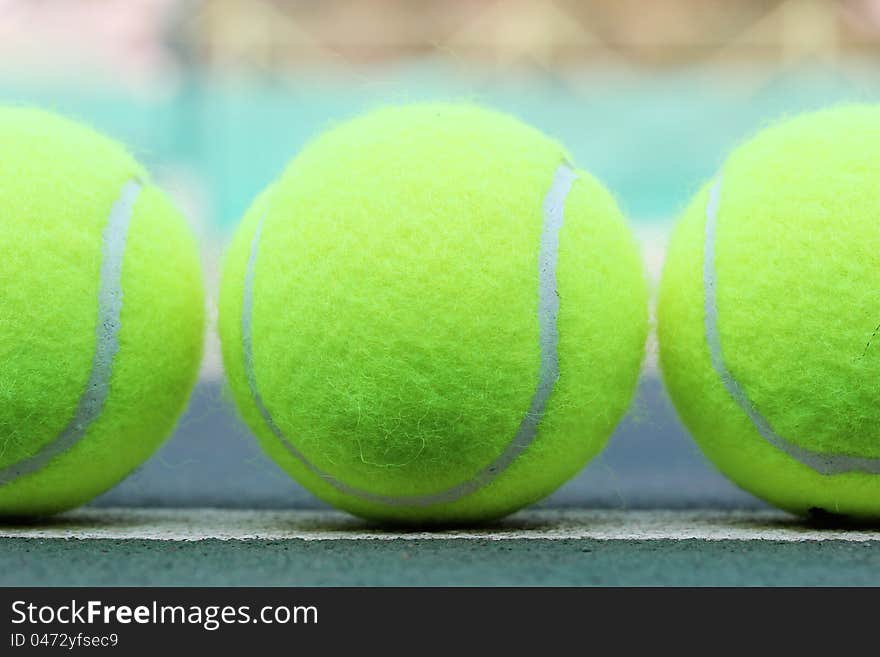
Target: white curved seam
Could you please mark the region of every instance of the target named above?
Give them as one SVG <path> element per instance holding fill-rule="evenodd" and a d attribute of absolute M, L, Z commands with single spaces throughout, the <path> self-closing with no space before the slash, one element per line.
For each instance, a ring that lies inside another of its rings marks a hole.
<path fill-rule="evenodd" d="M 266 425 L 287 451 L 307 469 L 341 492 L 366 501 L 398 507 L 422 507 L 454 502 L 471 494 L 487 485 L 508 468 L 515 460 L 535 439 L 548 402 L 559 376 L 557 323 L 559 306 L 556 276 L 559 246 L 559 234 L 564 221 L 564 205 L 577 174 L 571 165 L 564 163 L 558 167 L 542 207 L 543 221 L 538 254 L 538 313 L 540 361 L 538 383 L 516 433 L 500 454 L 468 480 L 439 492 L 421 495 L 394 496 L 377 494 L 352 486 L 333 477 L 316 466 L 288 439 L 277 425 L 262 399 L 254 370 L 252 325 L 254 276 L 264 218 L 260 219 L 252 240 L 245 274 L 242 313 L 242 343 L 245 374 L 254 403 Z"/>
<path fill-rule="evenodd" d="M 108 396 L 114 358 L 119 348 L 118 341 L 123 294 L 121 279 L 124 254 L 129 227 L 134 208 L 143 185 L 137 180 L 131 180 L 124 184 L 117 199 L 111 209 L 103 232 L 98 294 L 95 350 L 93 355 L 90 374 L 73 416 L 57 437 L 45 445 L 33 455 L 0 469 L 0 486 L 6 485 L 24 476 L 42 469 L 53 459 L 72 448 L 85 436 L 91 426 L 100 416 Z"/>
<path fill-rule="evenodd" d="M 768 421 L 756 408 L 741 385 L 730 371 L 723 355 L 718 327 L 716 251 L 718 219 L 722 181 L 720 176 L 711 187 L 706 209 L 703 276 L 704 294 L 705 332 L 712 366 L 728 393 L 747 416 L 761 437 L 771 445 L 820 474 L 829 475 L 857 472 L 872 474 L 880 474 L 880 458 L 870 458 L 836 454 L 827 454 L 810 450 L 795 444 L 776 433 Z"/>

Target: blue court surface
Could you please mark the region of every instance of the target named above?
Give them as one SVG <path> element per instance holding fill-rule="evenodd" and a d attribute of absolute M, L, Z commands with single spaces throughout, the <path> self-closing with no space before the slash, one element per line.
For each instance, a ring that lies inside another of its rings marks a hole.
<path fill-rule="evenodd" d="M 855 586 L 880 584 L 880 531 L 808 526 L 778 512 L 658 511 L 530 511 L 488 527 L 429 531 L 399 531 L 376 528 L 335 512 L 97 509 L 76 512 L 43 524 L 4 527 L 0 532 L 0 584 L 12 586 L 477 586 Z"/>

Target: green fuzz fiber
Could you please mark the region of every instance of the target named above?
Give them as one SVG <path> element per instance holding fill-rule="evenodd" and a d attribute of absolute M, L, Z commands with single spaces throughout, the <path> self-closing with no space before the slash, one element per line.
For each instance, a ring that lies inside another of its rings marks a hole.
<path fill-rule="evenodd" d="M 558 299 L 558 377 L 537 421 L 536 435 L 512 461 L 487 474 L 483 471 L 506 451 L 526 418 L 541 380 L 542 358 L 539 313 L 539 253 L 546 222 L 543 206 L 558 170 L 570 160 L 560 145 L 509 116 L 467 105 L 432 104 L 379 109 L 332 129 L 310 144 L 247 213 L 227 253 L 222 280 L 219 323 L 229 384 L 242 413 L 267 452 L 295 479 L 326 501 L 367 518 L 408 522 L 464 522 L 498 517 L 548 495 L 600 451 L 632 398 L 642 358 L 647 326 L 646 287 L 636 244 L 611 196 L 589 175 L 579 170 L 564 203 L 555 270 L 557 288 L 544 291 Z M 468 484 L 482 475 L 487 480 L 469 491 Z M 251 266 L 251 307 L 245 305 Z"/>
<path fill-rule="evenodd" d="M 821 512 L 868 519 L 880 518 L 880 258 L 880 111 L 877 107 L 847 106 L 806 115 L 772 126 L 733 153 L 716 180 L 701 191 L 678 224 L 669 249 L 660 291 L 658 326 L 663 376 L 682 418 L 707 456 L 738 485 L 770 502 L 798 514 Z M 764 433 L 714 368 L 707 336 L 705 271 L 709 194 L 719 184 L 714 245 L 717 336 L 724 362 L 741 395 L 768 426 Z M 791 446 L 783 449 L 765 437 L 770 431 Z"/>
<path fill-rule="evenodd" d="M 0 516 L 43 515 L 73 507 L 106 490 L 144 461 L 170 432 L 194 382 L 201 354 L 203 323 L 203 291 L 197 249 L 184 221 L 160 192 L 150 184 L 147 174 L 119 145 L 76 123 L 35 110 L 0 108 L 0 435 Z M 107 233 L 111 214 L 126 186 L 139 190 L 130 211 L 123 243 Z M 120 282 L 105 297 L 105 305 L 119 309 L 116 325 L 103 327 L 99 300 L 102 280 Z M 77 439 L 56 454 L 57 440 L 67 434 Z M 113 268 L 107 253 L 119 245 L 120 267 Z M 53 455 L 33 471 L 18 472 L 47 454 Z M 114 340 L 101 343 L 101 334 L 112 334 Z M 90 417 L 81 427 L 76 418 Z"/>

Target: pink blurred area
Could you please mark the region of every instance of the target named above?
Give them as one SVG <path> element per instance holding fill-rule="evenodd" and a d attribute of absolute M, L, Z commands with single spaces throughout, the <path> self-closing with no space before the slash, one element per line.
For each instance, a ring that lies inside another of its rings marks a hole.
<path fill-rule="evenodd" d="M 81 1 L 59 0 L 0 0 L 0 71 L 8 75 L 25 77 L 35 72 L 61 76 L 82 75 L 90 78 L 140 81 L 165 73 L 172 60 L 163 42 L 163 35 L 177 0 L 95 0 Z"/>

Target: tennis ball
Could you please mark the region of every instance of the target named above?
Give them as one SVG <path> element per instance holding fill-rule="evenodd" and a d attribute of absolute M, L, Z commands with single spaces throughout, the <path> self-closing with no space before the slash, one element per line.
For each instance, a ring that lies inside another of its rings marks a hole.
<path fill-rule="evenodd" d="M 291 475 L 323 500 L 370 519 L 419 523 L 465 522 L 499 517 L 549 494 L 599 452 L 633 396 L 646 336 L 646 287 L 635 242 L 611 197 L 591 176 L 574 168 L 563 147 L 511 117 L 469 105 L 427 104 L 379 109 L 330 130 L 308 146 L 248 211 L 227 252 L 221 286 L 219 325 L 229 383 L 241 411 L 268 453 Z"/>
<path fill-rule="evenodd" d="M 716 178 L 702 189 L 679 222 L 669 246 L 658 306 L 658 327 L 662 372 L 678 411 L 706 455 L 739 486 L 780 507 L 798 514 L 835 514 L 866 519 L 880 517 L 880 158 L 880 107 L 846 106 L 805 115 L 769 128 L 734 152 Z"/>
<path fill-rule="evenodd" d="M 110 488 L 150 455 L 170 431 L 194 381 L 200 359 L 203 324 L 203 294 L 197 250 L 183 220 L 150 181 L 145 171 L 117 144 L 74 122 L 38 110 L 0 107 L 0 409 L 0 516 L 42 515 L 71 508 Z"/>

